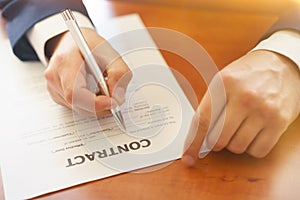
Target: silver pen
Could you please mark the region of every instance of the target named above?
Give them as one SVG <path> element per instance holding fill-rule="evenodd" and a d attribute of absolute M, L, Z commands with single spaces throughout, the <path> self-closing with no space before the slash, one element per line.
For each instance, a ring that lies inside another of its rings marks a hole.
<path fill-rule="evenodd" d="M 106 96 L 110 96 L 108 88 L 102 72 L 99 67 L 97 62 L 88 46 L 88 45 L 82 33 L 72 12 L 70 9 L 65 9 L 62 13 L 63 18 L 75 42 L 78 46 L 89 68 L 97 82 Z M 126 130 L 125 123 L 124 125 L 124 120 L 119 107 L 118 106 L 116 107 L 111 109 L 111 111 L 115 120 L 121 129 Z"/>

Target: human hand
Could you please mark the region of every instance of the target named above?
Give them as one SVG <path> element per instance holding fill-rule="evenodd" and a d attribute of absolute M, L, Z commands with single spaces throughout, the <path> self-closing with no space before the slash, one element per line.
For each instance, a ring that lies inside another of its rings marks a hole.
<path fill-rule="evenodd" d="M 84 66 L 84 60 L 69 31 L 52 40 L 48 45 L 48 52 L 52 55 L 48 66 L 44 74 L 47 82 L 47 88 L 53 100 L 57 103 L 65 106 L 73 110 L 82 115 L 90 116 L 95 115 L 100 116 L 107 113 L 109 109 L 124 102 L 125 94 L 127 86 L 131 78 L 131 73 L 128 67 L 113 48 L 101 37 L 92 29 L 83 28 L 81 30 L 86 39 L 89 46 L 97 60 L 100 67 L 105 67 L 101 69 L 106 75 L 108 79 L 107 82 L 108 88 L 113 98 L 108 97 L 104 95 L 96 95 L 95 92 L 88 89 L 88 81 L 87 77 L 88 71 Z"/>
<path fill-rule="evenodd" d="M 186 151 L 183 156 L 183 162 L 189 165 L 193 165 L 198 156 L 199 151 L 205 136 L 208 134 L 206 141 L 208 144 L 212 144 L 213 151 L 219 151 L 225 148 L 234 153 L 240 154 L 246 152 L 250 155 L 260 158 L 266 156 L 276 144 L 280 137 L 291 123 L 296 119 L 300 111 L 300 75 L 299 70 L 295 64 L 284 56 L 268 51 L 261 50 L 252 52 L 242 57 L 229 65 L 220 71 L 220 76 L 223 81 L 226 97 L 226 104 L 219 116 L 224 116 L 224 120 L 218 120 L 211 123 L 215 126 L 223 126 L 219 135 L 207 130 L 214 130 L 209 127 L 211 120 L 211 108 L 217 105 L 212 105 L 210 93 L 206 92 L 196 112 L 191 125 L 189 135 L 186 141 Z"/>

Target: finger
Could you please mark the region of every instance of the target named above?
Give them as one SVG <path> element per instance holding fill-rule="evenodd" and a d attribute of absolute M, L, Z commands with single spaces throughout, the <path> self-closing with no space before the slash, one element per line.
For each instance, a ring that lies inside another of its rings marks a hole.
<path fill-rule="evenodd" d="M 244 109 L 239 108 L 234 100 L 229 100 L 228 104 L 227 104 L 225 109 L 220 117 L 218 122 L 218 126 L 221 126 L 223 120 L 223 128 L 221 132 L 222 133 L 219 133 L 215 130 L 211 131 L 211 132 L 208 137 L 208 142 L 209 146 L 213 148 L 214 151 L 219 151 L 226 147 L 231 139 L 239 128 L 247 116 L 246 110 Z"/>
<path fill-rule="evenodd" d="M 111 111 L 107 110 L 103 110 L 105 111 L 96 111 L 96 117 L 101 117 L 107 115 L 112 115 Z"/>
<path fill-rule="evenodd" d="M 244 120 L 240 127 L 236 132 L 232 138 L 227 146 L 227 149 L 232 152 L 238 154 L 244 153 L 247 149 L 248 147 L 254 139 L 258 134 L 258 133 L 262 131 L 263 126 L 262 125 L 261 120 L 257 120 L 258 118 L 254 115 L 252 115 L 245 120 Z"/>
<path fill-rule="evenodd" d="M 50 95 L 53 100 L 57 103 L 68 108 L 73 110 L 80 115 L 84 117 L 88 117 L 97 116 L 97 117 L 102 116 L 108 114 L 110 114 L 110 111 L 107 110 L 103 111 L 102 110 L 100 111 L 95 109 L 91 109 L 87 110 L 83 109 L 79 106 L 74 106 L 79 104 L 77 104 L 73 105 L 69 104 L 65 101 L 64 97 L 60 95 L 60 94 L 56 92 L 52 93 L 52 90 L 49 90 Z M 100 101 L 101 101 L 102 104 L 102 100 L 101 98 L 97 100 Z M 91 107 L 92 107 L 96 104 L 94 102 Z M 103 105 L 99 105 L 97 106 L 101 106 Z"/>
<path fill-rule="evenodd" d="M 110 111 L 106 111 L 96 112 L 97 113 L 93 112 L 87 111 L 77 107 L 78 108 L 73 108 L 73 111 L 81 117 L 98 117 L 110 114 L 112 113 Z"/>
<path fill-rule="evenodd" d="M 89 89 L 83 88 L 76 88 L 73 93 L 73 106 L 76 110 L 78 108 L 94 114 L 98 116 L 108 112 L 105 112 L 116 106 L 116 104 L 113 100 L 113 99 L 104 95 L 100 95 L 98 96 L 88 90 Z"/>
<path fill-rule="evenodd" d="M 216 144 L 220 143 L 221 140 L 222 142 L 222 138 L 220 138 L 222 130 L 223 130 L 224 124 L 225 119 L 226 115 L 225 109 L 223 109 L 217 120 L 212 124 L 206 136 L 203 144 L 200 151 L 199 157 L 202 158 L 206 156 L 210 151 L 214 150 L 214 148 L 216 145 Z"/>
<path fill-rule="evenodd" d="M 247 151 L 248 154 L 254 157 L 261 158 L 266 156 L 272 149 L 278 141 L 280 137 L 281 133 L 281 132 L 275 129 L 269 128 L 265 128 L 258 134 L 257 135 L 254 140 L 250 145 Z"/>
<path fill-rule="evenodd" d="M 131 71 L 127 71 L 115 84 L 114 82 L 112 88 L 113 86 L 112 96 L 117 102 L 120 105 L 124 103 L 125 101 L 126 94 L 127 88 L 131 79 L 132 79 L 132 75 Z"/>
<path fill-rule="evenodd" d="M 108 79 L 107 83 L 111 94 L 113 98 L 117 101 L 118 105 L 124 103 L 125 99 L 126 90 L 129 83 L 132 78 L 132 74 L 131 72 L 125 63 L 121 58 L 119 58 L 110 66 L 107 68 Z"/>
<path fill-rule="evenodd" d="M 211 95 L 211 121 L 208 132 L 205 138 L 198 157 L 202 158 L 205 156 L 212 150 L 219 138 L 223 129 L 226 115 L 225 109 L 226 105 L 226 96 L 225 89 L 220 73 L 216 75 L 215 75 L 209 86 L 209 90 Z"/>
<path fill-rule="evenodd" d="M 189 131 L 187 137 L 185 141 L 184 149 L 184 153 L 182 159 L 183 163 L 187 165 L 188 166 L 193 166 L 195 162 L 199 157 L 199 153 L 202 148 L 203 144 L 203 142 L 209 130 L 211 123 L 211 97 L 208 91 L 207 91 L 204 96 L 193 117 Z M 206 149 L 206 147 L 203 148 Z"/>
<path fill-rule="evenodd" d="M 182 157 L 182 161 L 185 165 L 189 166 L 193 166 L 198 158 L 198 155 L 204 139 L 207 132 L 209 128 L 210 120 L 210 106 L 211 108 L 210 100 L 207 101 L 208 95 L 205 95 L 201 103 L 195 113 L 193 117 L 187 137 L 184 144 L 184 153 Z"/>
<path fill-rule="evenodd" d="M 99 116 L 105 114 L 107 114 L 107 110 L 115 106 L 115 105 L 111 98 L 101 95 L 97 96 L 85 87 L 87 87 L 85 73 L 84 66 L 83 64 L 80 70 L 61 70 L 60 76 L 63 92 L 64 98 L 67 104 L 71 104 L 73 109 L 77 111 L 77 112 L 81 111 L 82 114 L 84 110 L 91 115 L 95 115 Z"/>
<path fill-rule="evenodd" d="M 82 116 L 87 117 L 98 117 L 112 113 L 108 110 L 115 105 L 112 103 L 112 99 L 106 96 L 98 96 L 93 93 L 89 90 L 85 88 L 76 88 L 73 97 L 73 102 L 72 109 L 77 113 Z"/>

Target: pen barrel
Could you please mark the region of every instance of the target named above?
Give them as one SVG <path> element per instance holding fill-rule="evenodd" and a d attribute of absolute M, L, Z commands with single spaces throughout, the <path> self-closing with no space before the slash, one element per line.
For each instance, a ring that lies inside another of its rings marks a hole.
<path fill-rule="evenodd" d="M 87 43 L 71 11 L 67 9 L 62 13 L 65 21 L 66 25 L 70 32 L 81 53 L 84 58 L 86 63 L 97 83 L 101 88 L 102 92 L 107 96 L 110 96 L 110 94 L 101 70 Z"/>
<path fill-rule="evenodd" d="M 110 94 L 105 80 L 98 64 L 97 63 L 97 62 L 92 54 L 85 56 L 85 60 L 91 72 L 92 70 L 93 74 L 92 74 L 97 83 L 98 84 L 99 84 L 101 90 L 104 94 L 105 95 L 110 97 Z"/>

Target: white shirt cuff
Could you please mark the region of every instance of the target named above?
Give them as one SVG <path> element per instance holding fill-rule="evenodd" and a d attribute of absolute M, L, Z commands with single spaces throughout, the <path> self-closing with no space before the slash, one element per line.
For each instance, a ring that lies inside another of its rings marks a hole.
<path fill-rule="evenodd" d="M 47 66 L 49 61 L 45 54 L 45 45 L 48 40 L 68 30 L 62 17 L 60 13 L 53 15 L 37 23 L 27 32 L 27 37 L 32 46 L 37 54 L 41 62 L 46 66 Z M 94 29 L 94 28 L 89 18 L 81 13 L 77 12 L 73 12 L 76 18 L 79 27 L 84 28 L 89 28 Z"/>
<path fill-rule="evenodd" d="M 262 41 L 253 49 L 250 51 L 261 50 L 267 50 L 272 51 L 278 53 L 287 57 L 295 63 L 298 67 L 300 70 L 300 53 L 299 55 L 300 49 L 300 33 L 296 31 L 290 30 L 283 30 L 276 32 L 273 34 L 268 38 Z"/>

